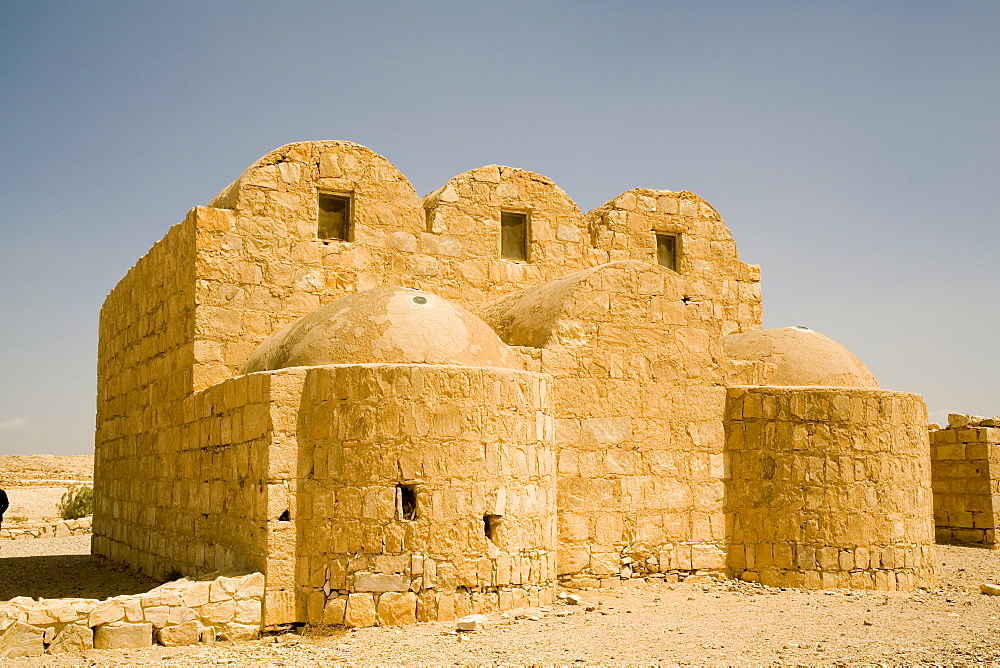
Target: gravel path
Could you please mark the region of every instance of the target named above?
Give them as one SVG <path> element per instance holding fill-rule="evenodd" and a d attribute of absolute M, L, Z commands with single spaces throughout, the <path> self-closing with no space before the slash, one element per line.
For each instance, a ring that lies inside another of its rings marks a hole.
<path fill-rule="evenodd" d="M 981 595 L 977 589 L 983 581 L 1000 581 L 1000 550 L 938 546 L 939 588 L 906 593 L 778 590 L 733 581 L 710 584 L 646 585 L 582 592 L 584 606 L 557 605 L 531 618 L 495 615 L 482 631 L 458 636 L 452 623 L 426 623 L 405 627 L 382 627 L 349 631 L 334 628 L 329 635 L 286 635 L 257 641 L 188 647 L 109 651 L 93 650 L 82 655 L 49 657 L 11 665 L 147 664 L 174 665 L 232 664 L 236 665 L 411 664 L 658 664 L 989 663 L 1000 665 L 1000 598 Z M 73 574 L 65 574 L 66 584 L 77 579 Z"/>
<path fill-rule="evenodd" d="M 0 540 L 0 602 L 19 596 L 50 598 L 74 597 L 103 599 L 111 596 L 146 592 L 160 583 L 133 573 L 108 561 L 90 555 L 90 534 L 58 538 Z"/>

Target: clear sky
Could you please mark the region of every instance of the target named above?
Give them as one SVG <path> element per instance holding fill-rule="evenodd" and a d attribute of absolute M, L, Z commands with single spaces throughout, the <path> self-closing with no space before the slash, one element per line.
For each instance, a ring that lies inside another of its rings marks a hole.
<path fill-rule="evenodd" d="M 1000 1 L 738 2 L 472 2 L 69 2 L 1 0 L 0 16 L 0 454 L 82 454 L 93 450 L 98 311 L 106 294 L 138 258 L 194 205 L 205 204 L 257 158 L 286 142 L 314 139 L 351 139 L 387 156 L 424 195 L 463 170 L 499 162 L 551 176 L 585 211 L 632 187 L 695 191 L 715 205 L 733 232 L 743 260 L 762 265 L 765 326 L 806 325 L 846 345 L 868 365 L 885 388 L 923 393 L 937 422 L 948 412 L 1000 414 L 1000 204 Z"/>

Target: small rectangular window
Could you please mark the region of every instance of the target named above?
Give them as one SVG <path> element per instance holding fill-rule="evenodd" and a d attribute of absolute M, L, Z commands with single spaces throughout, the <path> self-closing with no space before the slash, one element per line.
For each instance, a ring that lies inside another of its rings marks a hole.
<path fill-rule="evenodd" d="M 516 260 L 527 260 L 528 242 L 528 228 L 527 213 L 501 212 L 501 257 Z"/>
<path fill-rule="evenodd" d="M 397 484 L 396 503 L 398 516 L 403 520 L 412 521 L 417 519 L 417 508 L 416 489 L 414 485 L 409 485 Z"/>
<path fill-rule="evenodd" d="M 674 271 L 679 271 L 678 252 L 678 235 L 672 234 L 656 233 L 656 251 L 658 264 Z"/>
<path fill-rule="evenodd" d="M 351 207 L 352 199 L 350 195 L 338 195 L 326 193 L 318 193 L 318 236 L 322 239 L 329 239 L 351 241 Z"/>

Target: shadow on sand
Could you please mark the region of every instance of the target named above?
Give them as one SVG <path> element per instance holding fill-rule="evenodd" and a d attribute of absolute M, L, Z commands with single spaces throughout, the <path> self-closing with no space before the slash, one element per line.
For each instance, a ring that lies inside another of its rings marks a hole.
<path fill-rule="evenodd" d="M 118 595 L 144 593 L 161 583 L 133 572 L 102 558 L 88 555 L 75 555 L 8 557 L 0 557 L 0 602 L 19 596 L 26 596 L 34 598 L 81 598 L 102 599 Z"/>

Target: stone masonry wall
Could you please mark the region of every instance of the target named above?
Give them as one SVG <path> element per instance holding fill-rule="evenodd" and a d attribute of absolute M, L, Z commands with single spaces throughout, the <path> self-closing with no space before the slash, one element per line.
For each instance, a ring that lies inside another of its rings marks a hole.
<path fill-rule="evenodd" d="M 100 601 L 92 599 L 33 599 L 21 596 L 0 604 L 0 659 L 35 656 L 87 650 L 147 647 L 157 642 L 168 647 L 224 640 L 241 640 L 257 637 L 261 628 L 264 579 L 260 573 L 246 575 L 213 575 L 199 581 L 181 580 L 164 584 L 144 594 L 119 596 Z"/>
<path fill-rule="evenodd" d="M 553 423 L 548 409 L 550 379 L 543 374 L 505 369 L 425 365 L 368 364 L 318 367 L 307 371 L 299 420 L 299 481 L 290 524 L 296 525 L 298 537 L 297 579 L 301 622 L 359 626 L 453 619 L 467 614 L 552 603 L 554 594 L 556 547 L 555 466 L 552 444 Z M 415 519 L 404 519 L 398 485 L 411 485 L 416 497 Z M 495 523 L 495 534 L 489 539 L 484 531 L 486 515 Z"/>
<path fill-rule="evenodd" d="M 480 311 L 503 338 L 534 358 L 537 370 L 551 374 L 559 468 L 560 575 L 576 578 L 615 578 L 659 572 L 724 569 L 725 546 L 722 472 L 724 383 L 720 329 L 708 305 L 683 302 L 689 285 L 683 275 L 644 261 L 627 260 L 584 270 L 568 277 L 491 302 Z"/>
<path fill-rule="evenodd" d="M 1000 524 L 1000 418 L 990 418 L 953 414 L 948 416 L 948 427 L 930 430 L 932 480 L 934 496 L 934 513 L 937 541 L 943 543 L 967 543 L 996 546 Z"/>
<path fill-rule="evenodd" d="M 108 296 L 101 310 L 98 355 L 98 386 L 94 475 L 95 482 L 94 553 L 149 570 L 155 569 L 133 528 L 141 523 L 152 495 L 146 482 L 157 479 L 163 472 L 163 463 L 179 446 L 170 436 L 182 419 L 182 404 L 191 395 L 194 354 L 195 246 L 195 213 L 176 225 L 133 267 Z M 112 555 L 112 542 L 119 546 Z"/>
<path fill-rule="evenodd" d="M 260 159 L 207 207 L 200 207 L 197 303 L 198 340 L 195 381 L 198 389 L 235 373 L 259 342 L 288 322 L 342 296 L 383 284 L 423 289 L 471 307 L 489 298 L 562 277 L 581 269 L 620 259 L 655 259 L 654 228 L 683 233 L 682 269 L 688 280 L 687 296 L 719 322 L 725 333 L 760 328 L 759 269 L 738 261 L 735 245 L 718 213 L 694 194 L 665 191 L 630 191 L 584 217 L 565 193 L 547 177 L 524 170 L 494 165 L 478 168 L 454 177 L 420 201 L 407 179 L 384 158 L 351 142 L 307 142 L 283 147 Z M 353 193 L 353 239 L 345 241 L 317 238 L 317 192 Z M 525 212 L 529 217 L 528 262 L 500 257 L 500 212 Z"/>
<path fill-rule="evenodd" d="M 124 469 L 131 464 L 136 468 L 104 483 L 123 497 L 142 499 L 135 513 L 126 512 L 130 506 L 114 503 L 95 519 L 94 553 L 104 555 L 158 579 L 173 571 L 193 575 L 219 570 L 264 570 L 267 540 L 265 521 L 272 409 L 270 378 L 258 375 L 237 377 L 187 397 L 178 416 L 179 425 L 164 428 L 156 434 L 156 447 L 129 455 L 106 457 L 109 464 Z"/>
<path fill-rule="evenodd" d="M 737 576 L 772 586 L 901 590 L 932 584 L 933 578 L 929 442 L 926 436 L 926 408 L 918 395 L 880 390 L 835 388 L 739 387 L 728 390 L 726 417 L 727 445 L 726 511 L 730 537 L 729 566 Z"/>

